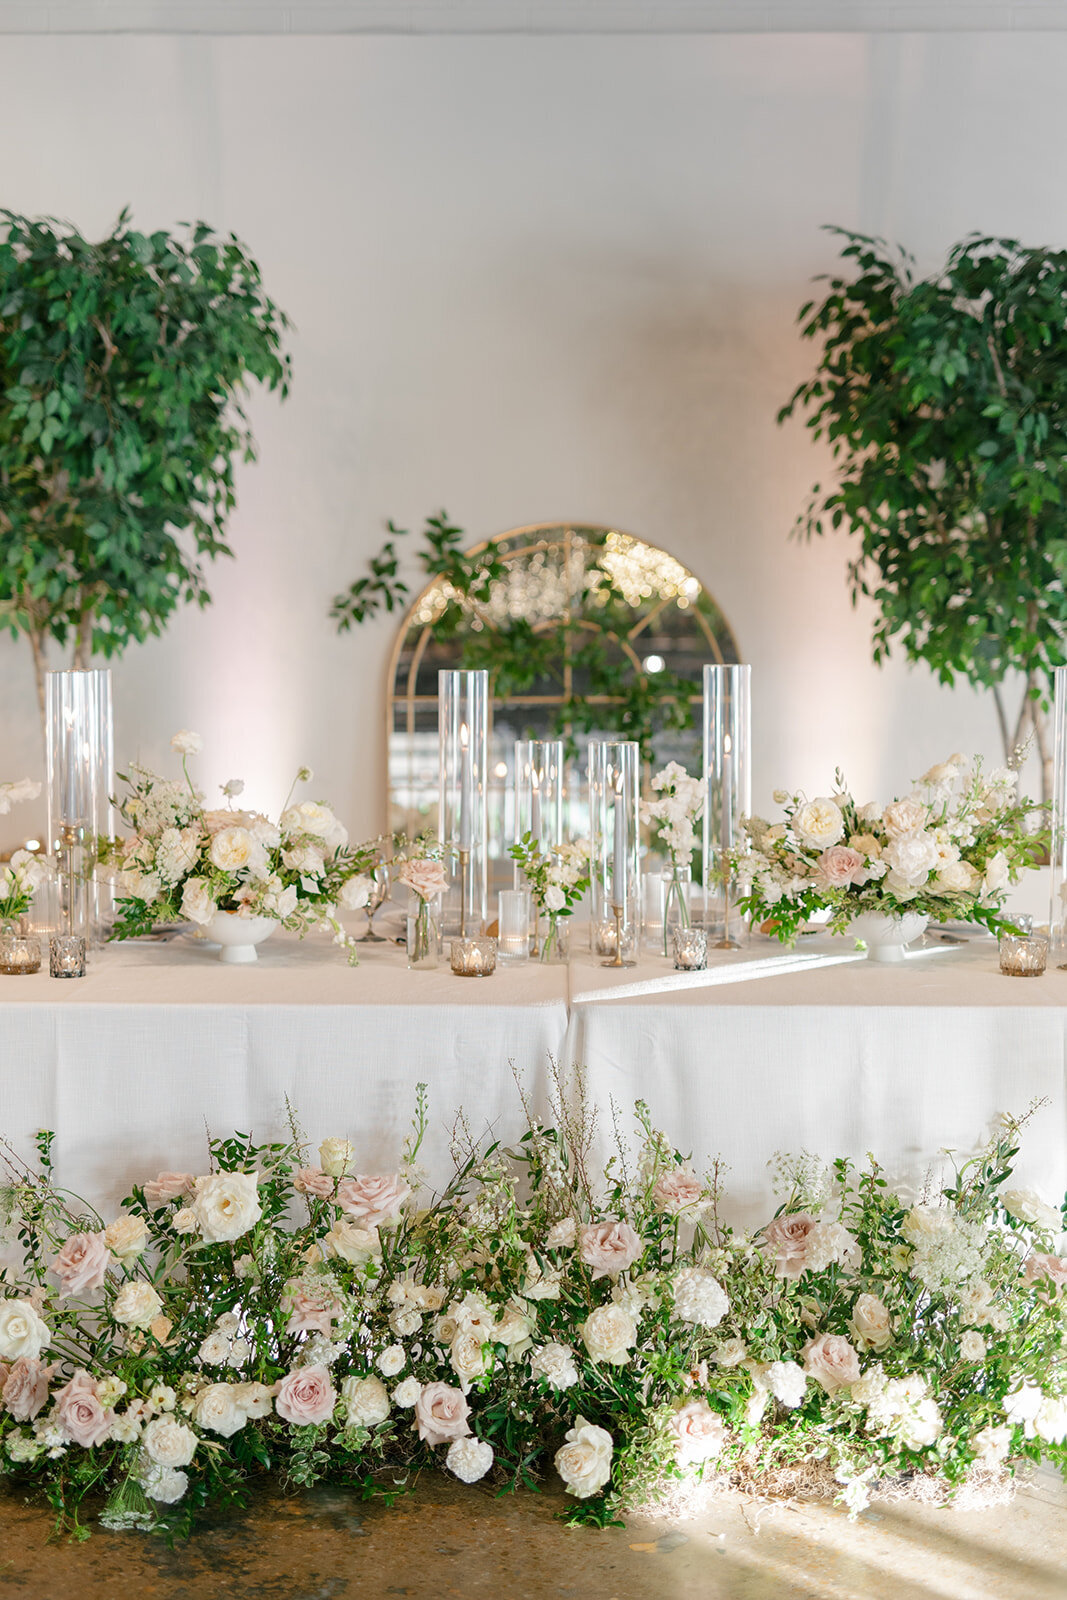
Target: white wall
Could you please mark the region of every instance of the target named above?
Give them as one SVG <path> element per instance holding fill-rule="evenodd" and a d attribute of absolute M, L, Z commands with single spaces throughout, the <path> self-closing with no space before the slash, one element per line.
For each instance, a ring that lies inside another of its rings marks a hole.
<path fill-rule="evenodd" d="M 243 472 L 232 532 L 238 559 L 212 571 L 213 609 L 181 615 L 163 639 L 133 650 L 115 670 L 118 755 L 166 762 L 169 733 L 187 725 L 206 735 L 205 782 L 246 775 L 250 800 L 277 805 L 294 766 L 306 760 L 358 835 L 378 829 L 384 814 L 382 698 L 392 619 L 338 639 L 326 615 L 331 596 L 360 572 L 388 514 L 409 525 L 443 505 L 477 537 L 533 520 L 609 521 L 670 548 L 716 592 L 755 671 L 757 803 L 781 782 L 823 788 L 840 761 L 864 794 L 886 793 L 951 749 L 996 748 L 993 711 L 979 696 L 938 688 L 925 670 L 869 664 L 870 616 L 847 600 L 844 537 L 809 548 L 786 541 L 791 522 L 825 462 L 798 424 L 778 430 L 773 414 L 812 361 L 792 322 L 811 276 L 835 259 L 824 221 L 899 237 L 931 268 L 950 243 L 975 228 L 1063 246 L 1067 232 L 1067 142 L 1062 115 L 1065 35 L 320 39 L 0 38 L 0 205 L 68 217 L 90 234 L 106 229 L 124 202 L 149 229 L 195 215 L 239 232 L 261 261 L 268 289 L 296 320 L 292 400 L 254 402 L 262 461 Z M 0 641 L 0 777 L 42 770 L 26 646 Z M 32 819 L 28 809 L 0 821 L 0 846 L 21 836 Z"/>

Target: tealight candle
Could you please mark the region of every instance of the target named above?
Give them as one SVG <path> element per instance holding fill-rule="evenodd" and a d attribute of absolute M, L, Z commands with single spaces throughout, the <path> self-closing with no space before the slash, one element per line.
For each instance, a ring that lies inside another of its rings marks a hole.
<path fill-rule="evenodd" d="M 53 935 L 50 940 L 50 975 L 55 978 L 79 978 L 85 976 L 86 940 L 80 935 Z"/>
<path fill-rule="evenodd" d="M 706 969 L 707 933 L 705 929 L 690 927 L 676 930 L 673 935 L 675 969 L 681 971 L 699 971 Z"/>
<path fill-rule="evenodd" d="M 451 943 L 451 969 L 454 975 L 476 977 L 490 976 L 496 971 L 497 941 L 494 937 L 480 936 L 463 938 L 455 937 Z"/>
<path fill-rule="evenodd" d="M 0 974 L 13 975 L 29 975 L 38 971 L 41 964 L 41 947 L 39 939 L 34 936 L 12 932 L 7 934 L 0 935 Z"/>
<path fill-rule="evenodd" d="M 1045 935 L 1012 935 L 1004 934 L 999 941 L 1000 970 L 1004 975 L 1030 977 L 1043 975 L 1046 969 L 1048 941 Z"/>

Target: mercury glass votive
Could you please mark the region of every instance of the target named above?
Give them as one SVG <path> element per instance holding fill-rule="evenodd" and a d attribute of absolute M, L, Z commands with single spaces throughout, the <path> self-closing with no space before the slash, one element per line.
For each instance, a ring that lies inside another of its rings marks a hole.
<path fill-rule="evenodd" d="M 497 939 L 489 936 L 453 937 L 451 944 L 451 970 L 455 976 L 484 977 L 495 973 L 497 954 Z"/>
<path fill-rule="evenodd" d="M 80 978 L 85 976 L 86 940 L 83 936 L 71 934 L 56 934 L 50 938 L 50 975 L 54 978 Z"/>
<path fill-rule="evenodd" d="M 0 974 L 11 975 L 29 975 L 37 972 L 41 964 L 41 947 L 39 939 L 34 935 L 22 933 L 13 929 L 5 929 L 0 932 Z"/>
<path fill-rule="evenodd" d="M 1041 976 L 1045 974 L 1049 940 L 1045 935 L 1015 935 L 1003 934 L 999 941 L 1000 971 L 1005 975 L 1025 977 Z"/>
<path fill-rule="evenodd" d="M 698 971 L 706 969 L 707 931 L 700 928 L 688 927 L 676 929 L 673 934 L 674 964 L 676 971 Z"/>
<path fill-rule="evenodd" d="M 529 960 L 530 948 L 531 898 L 529 889 L 500 890 L 498 897 L 498 928 L 497 951 L 498 957 L 502 962 L 515 963 Z"/>

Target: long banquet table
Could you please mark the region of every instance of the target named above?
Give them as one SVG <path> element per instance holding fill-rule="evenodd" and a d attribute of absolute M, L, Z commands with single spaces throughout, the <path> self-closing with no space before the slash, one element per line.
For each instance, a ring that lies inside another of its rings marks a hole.
<path fill-rule="evenodd" d="M 422 1158 L 433 1183 L 447 1177 L 454 1116 L 462 1107 L 475 1136 L 513 1137 L 523 1125 L 514 1067 L 539 1114 L 546 1107 L 551 1062 L 583 1064 L 606 1144 L 613 1098 L 625 1115 L 639 1095 L 671 1138 L 701 1166 L 720 1154 L 727 1164 L 728 1213 L 741 1222 L 761 1221 L 772 1199 L 765 1163 L 777 1151 L 806 1149 L 827 1158 L 875 1151 L 895 1180 L 917 1183 L 945 1145 L 969 1153 L 997 1115 L 1046 1099 L 1026 1134 L 1018 1176 L 1054 1197 L 1067 1185 L 1067 972 L 1028 982 L 999 975 L 995 943 L 982 937 L 916 954 L 899 967 L 880 967 L 857 957 L 844 940 L 817 939 L 793 955 L 761 941 L 697 974 L 676 975 L 665 962 L 647 959 L 633 969 L 605 969 L 580 954 L 565 967 L 501 967 L 490 980 L 458 980 L 447 971 L 410 973 L 396 946 L 364 946 L 354 971 L 326 941 L 281 936 L 264 945 L 254 967 L 229 968 L 192 942 L 111 947 L 95 957 L 86 980 L 62 983 L 41 975 L 4 982 L 0 991 L 0 1135 L 28 1156 L 36 1127 L 53 1127 L 61 1182 L 106 1209 L 127 1186 L 163 1169 L 205 1170 L 206 1133 L 252 1132 L 259 1140 L 286 1135 L 290 1103 L 313 1146 L 328 1133 L 352 1137 L 365 1170 L 393 1169 L 410 1120 L 416 1082 L 428 1083 L 432 1127 Z"/>

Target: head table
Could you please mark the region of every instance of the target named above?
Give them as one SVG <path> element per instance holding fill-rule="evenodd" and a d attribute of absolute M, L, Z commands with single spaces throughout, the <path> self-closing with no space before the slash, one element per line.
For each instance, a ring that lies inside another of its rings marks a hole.
<path fill-rule="evenodd" d="M 290 1105 L 313 1147 L 328 1134 L 352 1139 L 363 1171 L 395 1170 L 420 1080 L 429 1087 L 431 1130 L 420 1158 L 436 1185 L 448 1178 L 453 1128 L 461 1109 L 474 1136 L 514 1137 L 524 1125 L 515 1073 L 539 1115 L 547 1108 L 552 1063 L 583 1065 L 606 1148 L 612 1098 L 625 1116 L 638 1096 L 648 1102 L 655 1121 L 700 1168 L 723 1157 L 731 1219 L 757 1224 L 773 1204 L 766 1163 L 775 1152 L 807 1150 L 827 1158 L 875 1152 L 894 1181 L 918 1184 L 946 1146 L 970 1154 L 998 1114 L 1047 1100 L 1026 1131 L 1017 1177 L 1057 1198 L 1067 1182 L 1067 971 L 1027 981 L 999 975 L 995 942 L 980 935 L 958 945 L 935 944 L 892 967 L 866 962 L 842 939 L 817 938 L 793 954 L 759 939 L 697 974 L 675 974 L 666 961 L 646 958 L 635 969 L 605 969 L 579 950 L 569 966 L 501 966 L 491 979 L 457 979 L 447 970 L 410 972 L 396 945 L 364 945 L 355 970 L 325 939 L 278 935 L 262 947 L 255 965 L 229 968 L 192 940 L 112 946 L 94 956 L 85 980 L 53 981 L 45 972 L 0 985 L 0 1135 L 27 1157 L 37 1127 L 54 1128 L 60 1182 L 106 1210 L 129 1185 L 166 1169 L 206 1171 L 206 1135 L 242 1131 L 261 1140 L 287 1136 Z"/>

